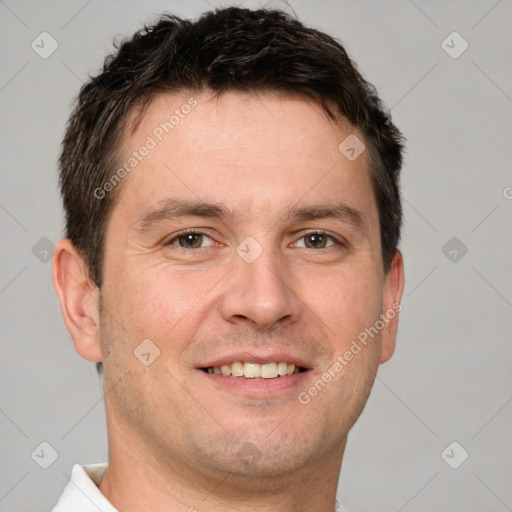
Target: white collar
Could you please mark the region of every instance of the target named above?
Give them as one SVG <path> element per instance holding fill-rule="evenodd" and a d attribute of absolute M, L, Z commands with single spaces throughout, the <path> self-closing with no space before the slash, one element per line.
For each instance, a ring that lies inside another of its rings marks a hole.
<path fill-rule="evenodd" d="M 101 463 L 97 464 L 87 465 L 74 464 L 70 480 L 66 486 L 58 502 L 51 512 L 69 512 L 71 509 L 74 512 L 118 512 L 100 491 L 98 487 L 107 467 L 107 463 Z M 350 512 L 337 502 L 335 512 Z"/>
<path fill-rule="evenodd" d="M 107 463 L 95 464 L 82 466 L 76 463 L 73 467 L 71 477 L 64 490 L 57 504 L 52 510 L 52 512 L 69 512 L 71 509 L 74 512 L 118 512 L 100 491 L 98 486 L 107 467 Z"/>

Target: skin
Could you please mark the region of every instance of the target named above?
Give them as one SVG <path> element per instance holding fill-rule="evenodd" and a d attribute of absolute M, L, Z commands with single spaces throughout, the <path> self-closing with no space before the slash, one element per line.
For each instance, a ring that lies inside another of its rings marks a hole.
<path fill-rule="evenodd" d="M 307 391 L 364 330 L 400 301 L 404 284 L 402 256 L 398 250 L 387 275 L 383 274 L 377 206 L 371 187 L 368 150 L 351 163 L 337 147 L 354 129 L 346 123 L 333 124 L 314 101 L 268 93 L 226 93 L 215 99 L 210 91 L 156 95 L 135 131 L 123 140 L 127 157 L 145 142 L 152 131 L 193 95 L 198 103 L 124 180 L 107 228 L 101 292 L 89 281 L 85 261 L 68 240 L 61 240 L 55 248 L 53 277 L 65 322 L 79 354 L 90 361 L 103 361 L 110 462 L 99 489 L 122 512 L 158 510 L 259 511 L 334 511 L 338 478 L 348 433 L 367 401 L 379 364 L 389 360 L 394 350 L 399 313 L 306 405 L 297 400 L 300 392 Z M 310 369 L 295 386 L 273 396 L 251 397 L 216 385 L 197 367 L 222 354 L 244 349 L 265 352 L 280 349 L 301 358 Z M 232 219 L 200 217 L 171 218 L 141 229 L 139 217 L 169 197 L 220 203 L 236 213 Z M 365 229 L 338 219 L 286 220 L 286 208 L 338 201 L 358 210 L 365 219 Z M 134 349 L 146 338 L 159 348 L 161 354 L 147 367 L 134 356 Z M 180 248 L 176 234 L 189 227 L 206 234 L 200 248 Z M 263 250 L 254 262 L 248 264 L 235 250 L 250 235 Z M 326 231 L 345 245 L 325 238 L 317 249 L 306 235 L 311 230 Z"/>

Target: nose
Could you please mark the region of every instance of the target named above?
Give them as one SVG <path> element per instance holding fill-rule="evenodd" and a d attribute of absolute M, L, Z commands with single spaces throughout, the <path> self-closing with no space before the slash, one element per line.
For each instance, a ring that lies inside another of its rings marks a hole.
<path fill-rule="evenodd" d="M 301 313 L 301 301 L 293 290 L 291 279 L 291 270 L 271 250 L 265 250 L 253 263 L 248 263 L 236 255 L 235 268 L 230 273 L 230 286 L 226 289 L 221 308 L 223 317 L 226 321 L 240 325 L 249 323 L 261 330 L 273 330 L 286 324 L 298 321 Z"/>

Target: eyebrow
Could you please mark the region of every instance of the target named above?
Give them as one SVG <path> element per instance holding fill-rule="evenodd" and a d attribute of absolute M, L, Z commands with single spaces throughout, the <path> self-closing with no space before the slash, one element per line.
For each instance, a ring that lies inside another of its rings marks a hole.
<path fill-rule="evenodd" d="M 168 220 L 193 216 L 208 218 L 214 218 L 222 220 L 232 220 L 235 216 L 233 211 L 220 204 L 198 201 L 192 201 L 175 198 L 169 198 L 159 202 L 158 206 L 147 211 L 136 221 L 135 228 L 139 230 L 144 230 L 155 224 Z"/>
<path fill-rule="evenodd" d="M 143 213 L 134 225 L 135 229 L 141 231 L 165 221 L 191 216 L 216 219 L 226 222 L 233 221 L 237 216 L 234 211 L 219 203 L 187 200 L 176 198 L 169 198 L 159 202 L 158 206 Z M 289 221 L 309 221 L 319 219 L 332 219 L 341 221 L 361 231 L 368 232 L 368 222 L 366 217 L 360 210 L 343 203 L 332 203 L 313 204 L 306 206 L 293 206 L 286 209 L 284 214 L 280 218 L 278 222 Z"/>

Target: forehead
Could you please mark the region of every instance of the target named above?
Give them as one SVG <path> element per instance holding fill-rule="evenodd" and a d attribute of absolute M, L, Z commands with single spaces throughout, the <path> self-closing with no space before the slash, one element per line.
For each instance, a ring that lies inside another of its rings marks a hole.
<path fill-rule="evenodd" d="M 340 151 L 339 146 L 348 136 L 358 133 L 345 122 L 334 124 L 323 111 L 320 105 L 311 100 L 274 93 L 251 93 L 229 92 L 216 97 L 211 91 L 195 92 L 181 91 L 177 93 L 162 93 L 154 97 L 133 133 L 124 140 L 124 159 L 128 158 L 145 147 L 151 147 L 140 160 L 126 179 L 121 196 L 139 210 L 156 205 L 169 196 L 189 196 L 199 200 L 225 204 L 240 219 L 258 212 L 266 216 L 275 215 L 297 203 L 306 206 L 310 203 L 318 205 L 321 200 L 332 203 L 342 201 L 350 206 L 365 210 L 370 221 L 375 221 L 375 204 L 370 177 L 368 151 L 364 152 L 352 162 Z"/>

